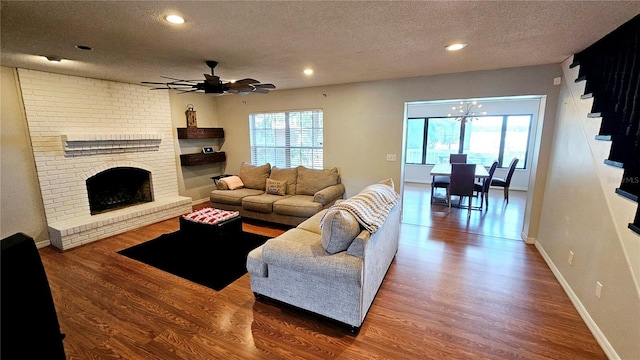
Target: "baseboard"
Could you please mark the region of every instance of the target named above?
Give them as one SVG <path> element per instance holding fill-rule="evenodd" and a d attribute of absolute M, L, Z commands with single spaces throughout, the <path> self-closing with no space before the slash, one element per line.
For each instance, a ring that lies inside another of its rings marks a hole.
<path fill-rule="evenodd" d="M 529 245 L 536 244 L 538 238 L 530 237 L 523 231 L 521 233 L 521 239 L 527 244 L 531 244 Z"/>
<path fill-rule="evenodd" d="M 204 203 L 212 201 L 208 198 L 202 198 L 204 199 L 192 200 L 192 205 L 198 205 Z"/>
<path fill-rule="evenodd" d="M 39 249 L 52 245 L 51 244 L 50 240 L 46 239 L 48 240 L 36 241 L 35 244 L 38 250 Z"/>
<path fill-rule="evenodd" d="M 538 241 L 535 241 L 535 246 L 549 267 L 569 298 L 583 320 L 609 359 L 619 360 L 620 358 L 611 344 L 599 328 L 582 303 L 569 284 L 564 278 L 559 270 L 555 265 L 542 246 Z"/>

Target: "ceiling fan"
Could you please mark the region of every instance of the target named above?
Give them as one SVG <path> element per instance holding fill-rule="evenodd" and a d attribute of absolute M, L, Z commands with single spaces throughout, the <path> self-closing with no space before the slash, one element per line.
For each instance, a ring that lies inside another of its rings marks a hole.
<path fill-rule="evenodd" d="M 178 90 L 182 93 L 195 92 L 201 91 L 205 93 L 222 94 L 228 93 L 242 95 L 253 93 L 267 94 L 270 90 L 277 88 L 272 84 L 261 84 L 260 81 L 250 78 L 246 78 L 235 81 L 222 82 L 219 77 L 214 74 L 214 69 L 218 63 L 217 61 L 209 60 L 205 63 L 211 68 L 211 74 L 204 74 L 204 81 L 198 80 L 187 80 L 177 79 L 165 76 L 160 76 L 173 81 L 165 82 L 142 82 L 143 84 L 162 85 L 161 87 L 150 88 L 153 90 L 164 90 L 169 89 Z"/>

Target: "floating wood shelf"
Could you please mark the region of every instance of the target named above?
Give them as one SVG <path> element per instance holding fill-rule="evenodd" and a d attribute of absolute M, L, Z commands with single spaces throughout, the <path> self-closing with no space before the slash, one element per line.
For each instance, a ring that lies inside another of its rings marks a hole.
<path fill-rule="evenodd" d="M 205 128 L 189 127 L 187 128 L 177 128 L 178 139 L 194 139 L 217 138 L 224 138 L 224 132 L 223 128 Z"/>
<path fill-rule="evenodd" d="M 184 166 L 194 166 L 222 162 L 226 161 L 226 156 L 225 152 L 216 152 L 207 154 L 203 153 L 185 154 L 180 155 L 181 165 Z"/>

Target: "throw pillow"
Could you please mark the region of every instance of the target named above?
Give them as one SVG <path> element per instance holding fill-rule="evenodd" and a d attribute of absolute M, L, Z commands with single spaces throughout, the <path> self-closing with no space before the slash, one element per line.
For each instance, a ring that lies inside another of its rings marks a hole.
<path fill-rule="evenodd" d="M 229 190 L 233 190 L 238 189 L 244 187 L 244 184 L 240 177 L 235 175 L 233 176 L 229 176 L 221 179 L 218 181 L 224 183 Z"/>
<path fill-rule="evenodd" d="M 284 196 L 286 194 L 287 186 L 287 181 L 281 181 L 275 180 L 268 178 L 266 181 L 266 193 L 268 194 Z"/>
<path fill-rule="evenodd" d="M 269 176 L 271 168 L 271 165 L 268 163 L 264 165 L 257 166 L 244 162 L 241 165 L 240 170 L 238 175 L 241 179 L 244 184 L 245 188 L 261 190 L 265 190 L 266 184 L 266 180 Z"/>
<path fill-rule="evenodd" d="M 332 254 L 347 250 L 355 238 L 361 232 L 360 225 L 355 217 L 347 211 L 341 210 L 334 210 L 330 208 L 324 215 L 321 221 L 321 239 L 323 248 L 329 253 Z"/>
<path fill-rule="evenodd" d="M 287 182 L 287 189 L 286 194 L 296 195 L 296 185 L 298 172 L 298 168 L 280 168 L 273 166 L 269 177 L 270 179 L 282 181 L 283 180 Z"/>
<path fill-rule="evenodd" d="M 339 180 L 339 175 L 336 167 L 329 169 L 309 169 L 299 165 L 298 170 L 298 176 L 297 181 L 296 194 L 305 195 L 313 195 L 317 192 L 329 186 L 338 184 Z"/>

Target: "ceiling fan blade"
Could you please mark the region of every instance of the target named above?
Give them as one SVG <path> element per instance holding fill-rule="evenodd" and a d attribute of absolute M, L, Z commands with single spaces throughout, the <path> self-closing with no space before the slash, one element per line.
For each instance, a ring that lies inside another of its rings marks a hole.
<path fill-rule="evenodd" d="M 257 88 L 257 87 L 252 91 L 256 93 L 265 94 L 269 93 L 269 90 L 266 88 Z"/>
<path fill-rule="evenodd" d="M 178 92 L 178 94 L 188 93 L 193 92 L 200 91 L 197 89 L 193 89 L 189 90 L 183 90 Z"/>
<path fill-rule="evenodd" d="M 168 83 L 169 86 L 176 86 L 191 87 L 196 86 L 196 84 L 186 83 L 175 83 L 171 82 L 173 83 Z"/>
<path fill-rule="evenodd" d="M 152 82 L 144 81 L 140 83 L 145 84 L 163 85 L 165 85 L 168 83 L 162 82 Z"/>
<path fill-rule="evenodd" d="M 253 91 L 254 87 L 250 85 L 239 85 L 237 86 L 229 86 L 229 90 L 227 91 L 242 92 L 249 92 Z"/>
<path fill-rule="evenodd" d="M 271 84 L 253 84 L 253 86 L 257 88 L 268 89 L 274 89 L 276 88 L 275 85 Z"/>
<path fill-rule="evenodd" d="M 161 76 L 159 77 L 163 78 L 176 81 L 187 82 L 197 82 L 201 80 L 189 80 L 174 78 L 166 76 Z"/>
<path fill-rule="evenodd" d="M 231 84 L 245 84 L 243 85 L 250 84 L 255 84 L 260 83 L 259 81 L 251 78 L 246 78 L 238 80 L 230 83 Z"/>

